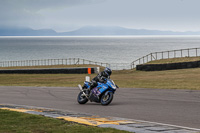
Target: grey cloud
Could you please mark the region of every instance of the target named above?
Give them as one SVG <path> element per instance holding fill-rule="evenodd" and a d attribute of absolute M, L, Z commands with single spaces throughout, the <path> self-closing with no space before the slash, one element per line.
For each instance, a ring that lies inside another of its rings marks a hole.
<path fill-rule="evenodd" d="M 0 20 L 0 25 L 20 25 L 20 26 L 38 25 L 43 22 L 45 22 L 44 15 L 39 12 L 42 10 L 58 10 L 68 8 L 70 7 L 83 5 L 94 4 L 101 2 L 103 2 L 106 0 L 0 0 L 0 16 L 1 22 Z M 44 25 L 46 24 L 41 24 Z"/>
<path fill-rule="evenodd" d="M 200 30 L 200 10 L 199 6 L 200 4 L 200 0 L 0 0 L 0 24 L 8 24 L 28 26 L 32 28 L 51 28 L 64 30 L 68 30 L 68 27 L 78 27 L 86 25 L 115 25 L 124 27 L 135 28 L 157 29 L 166 30 Z"/>
<path fill-rule="evenodd" d="M 46 9 L 61 8 L 74 6 L 88 4 L 92 4 L 106 1 L 104 0 L 0 0 L 0 5 L 10 8 L 11 7 L 33 11 L 37 11 L 42 9 Z"/>

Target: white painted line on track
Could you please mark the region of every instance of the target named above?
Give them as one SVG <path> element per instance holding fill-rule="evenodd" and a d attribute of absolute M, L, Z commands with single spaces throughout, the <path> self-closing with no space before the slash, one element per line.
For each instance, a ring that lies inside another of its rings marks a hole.
<path fill-rule="evenodd" d="M 148 123 L 161 125 L 165 126 L 169 126 L 173 127 L 186 129 L 191 130 L 200 131 L 200 129 L 196 128 L 192 128 L 188 127 L 175 125 L 162 123 L 155 122 L 140 120 L 132 119 L 128 119 L 131 120 L 141 122 Z"/>

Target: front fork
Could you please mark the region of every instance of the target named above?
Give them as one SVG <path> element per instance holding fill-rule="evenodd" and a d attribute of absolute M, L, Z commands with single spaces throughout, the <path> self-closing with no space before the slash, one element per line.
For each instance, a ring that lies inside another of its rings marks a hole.
<path fill-rule="evenodd" d="M 83 90 L 81 85 L 79 84 L 78 86 L 81 92 L 83 92 L 83 95 L 89 100 L 88 96 L 87 96 Z"/>

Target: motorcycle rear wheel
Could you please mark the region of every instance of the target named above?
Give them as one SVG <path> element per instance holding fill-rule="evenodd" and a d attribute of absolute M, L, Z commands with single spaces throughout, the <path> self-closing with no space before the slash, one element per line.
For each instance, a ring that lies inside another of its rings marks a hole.
<path fill-rule="evenodd" d="M 111 103 L 113 99 L 113 93 L 111 92 L 107 92 L 109 93 L 104 93 L 102 96 L 100 101 L 102 105 L 107 105 Z"/>
<path fill-rule="evenodd" d="M 80 92 L 77 98 L 78 103 L 80 104 L 84 104 L 88 102 L 88 100 L 83 94 L 83 92 Z"/>

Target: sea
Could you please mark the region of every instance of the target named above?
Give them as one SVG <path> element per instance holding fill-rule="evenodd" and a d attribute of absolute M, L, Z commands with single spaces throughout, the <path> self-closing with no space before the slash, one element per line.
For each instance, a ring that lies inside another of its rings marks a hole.
<path fill-rule="evenodd" d="M 19 36 L 0 36 L 0 61 L 12 61 L 29 60 L 52 59 L 57 59 L 78 58 L 101 62 L 110 63 L 130 63 L 135 60 L 150 53 L 164 51 L 181 49 L 194 48 L 200 48 L 200 36 L 107 36 L 103 37 L 95 36 L 90 37 L 80 36 L 76 37 L 50 36 L 46 37 L 42 36 L 38 37 L 38 36 L 31 37 Z"/>

